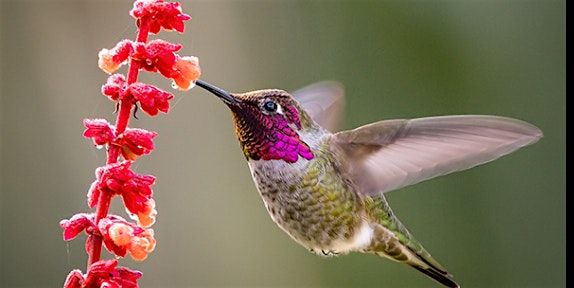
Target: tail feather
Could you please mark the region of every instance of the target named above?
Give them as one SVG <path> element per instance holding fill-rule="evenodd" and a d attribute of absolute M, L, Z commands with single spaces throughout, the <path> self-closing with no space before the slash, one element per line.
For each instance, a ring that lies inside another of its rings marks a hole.
<path fill-rule="evenodd" d="M 374 229 L 371 245 L 364 251 L 373 253 L 411 266 L 444 285 L 448 287 L 460 287 L 452 278 L 452 275 L 447 272 L 445 268 L 428 253 L 424 248 L 409 232 L 394 214 L 382 194 L 380 197 L 368 198 L 365 200 L 368 214 L 378 221 L 373 227 Z"/>
<path fill-rule="evenodd" d="M 407 264 L 447 287 L 461 287 L 452 279 L 452 275 L 447 272 L 445 268 L 441 265 L 417 242 L 412 237 L 402 226 L 402 233 L 391 231 L 384 227 L 376 225 L 374 231 L 374 236 L 371 244 L 366 251 L 388 258 L 395 261 Z M 401 235 L 408 235 L 408 238 Z M 404 239 L 410 239 L 405 242 Z M 402 237 L 403 241 L 399 241 Z"/>
<path fill-rule="evenodd" d="M 443 273 L 431 267 L 424 268 L 417 265 L 412 265 L 410 266 L 414 268 L 428 276 L 432 278 L 438 282 L 448 287 L 454 288 L 458 288 L 460 287 L 451 277 L 451 275 Z"/>

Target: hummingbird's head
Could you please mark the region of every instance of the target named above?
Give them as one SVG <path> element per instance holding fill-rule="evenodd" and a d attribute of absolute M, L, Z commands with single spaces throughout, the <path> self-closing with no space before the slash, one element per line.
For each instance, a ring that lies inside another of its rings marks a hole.
<path fill-rule="evenodd" d="M 297 101 L 286 91 L 274 89 L 259 90 L 245 93 L 231 93 L 199 80 L 195 83 L 214 94 L 223 100 L 232 111 L 236 134 L 243 150 L 245 157 L 249 160 L 283 160 L 290 163 L 297 162 L 300 157 L 309 160 L 315 156 L 308 145 L 300 138 L 300 133 L 306 129 L 312 128 L 313 122 Z"/>

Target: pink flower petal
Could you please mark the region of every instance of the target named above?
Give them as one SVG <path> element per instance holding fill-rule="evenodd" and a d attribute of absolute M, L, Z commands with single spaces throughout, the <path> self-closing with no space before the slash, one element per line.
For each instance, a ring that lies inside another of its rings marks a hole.
<path fill-rule="evenodd" d="M 135 46 L 135 51 L 131 57 L 144 69 L 151 72 L 159 71 L 163 75 L 167 77 L 170 75 L 172 67 L 175 64 L 176 58 L 175 52 L 181 49 L 181 44 L 174 44 L 160 39 L 156 39 L 145 44 L 139 43 Z"/>
<path fill-rule="evenodd" d="M 173 98 L 172 94 L 164 91 L 157 88 L 152 85 L 141 83 L 132 83 L 129 88 L 131 93 L 137 101 L 139 101 L 142 109 L 151 116 L 157 115 L 159 111 L 166 113 L 169 111 L 169 101 Z"/>
<path fill-rule="evenodd" d="M 181 90 L 188 90 L 193 87 L 190 82 L 194 82 L 199 78 L 201 74 L 201 70 L 199 64 L 198 57 L 188 56 L 186 57 L 178 57 L 174 66 L 174 68 L 170 77 L 174 80 L 174 84 Z"/>
<path fill-rule="evenodd" d="M 82 135 L 87 138 L 92 138 L 95 145 L 104 145 L 110 143 L 115 137 L 113 132 L 115 128 L 104 119 L 84 119 L 83 123 L 86 129 Z"/>
<path fill-rule="evenodd" d="M 128 128 L 123 134 L 121 138 L 117 142 L 118 145 L 122 147 L 122 153 L 123 157 L 127 160 L 135 160 L 139 156 L 144 154 L 148 154 L 154 149 L 153 138 L 158 135 L 156 132 L 152 132 L 142 129 L 132 128 Z"/>
<path fill-rule="evenodd" d="M 183 22 L 192 18 L 188 15 L 183 13 L 179 3 L 175 2 L 165 2 L 162 0 L 139 0 L 134 3 L 134 6 L 130 13 L 134 18 L 138 19 L 138 23 L 147 22 L 150 29 L 150 33 L 157 34 L 161 28 L 168 30 L 175 30 L 181 33 L 184 31 L 184 26 Z"/>
<path fill-rule="evenodd" d="M 118 232 L 115 228 L 113 233 L 109 229 L 117 223 L 113 221 L 108 217 L 100 220 L 98 224 L 98 228 L 101 234 L 103 239 L 104 245 L 109 252 L 114 254 L 117 256 L 122 257 L 126 255 L 127 249 L 126 244 L 121 244 L 116 243 L 116 239 L 111 236 L 119 236 L 114 232 Z M 124 225 L 122 226 L 129 227 L 129 225 L 122 224 Z M 131 238 L 128 235 L 128 243 Z M 133 233 L 133 229 L 131 229 L 131 233 Z"/>
<path fill-rule="evenodd" d="M 155 177 L 151 175 L 143 175 L 137 174 L 130 169 L 132 161 L 124 161 L 117 163 L 107 165 L 96 170 L 96 180 L 92 185 L 88 194 L 89 198 L 88 202 L 90 205 L 97 202 L 95 195 L 99 195 L 99 193 L 104 193 L 117 194 L 122 196 L 124 204 L 129 213 L 134 214 L 140 226 L 147 227 L 153 224 L 157 211 L 155 211 L 155 202 L 150 198 L 154 195 L 151 187 L 155 182 Z"/>
<path fill-rule="evenodd" d="M 93 214 L 79 213 L 74 215 L 69 219 L 65 219 L 60 221 L 59 225 L 63 228 L 63 240 L 68 241 L 74 239 L 77 235 L 91 226 L 94 226 L 93 221 Z"/>
<path fill-rule="evenodd" d="M 101 91 L 102 94 L 110 98 L 111 100 L 116 101 L 120 99 L 126 89 L 126 81 L 124 75 L 120 74 L 114 74 L 109 76 L 106 83 L 102 86 Z"/>
<path fill-rule="evenodd" d="M 101 260 L 94 263 L 90 266 L 85 276 L 84 276 L 78 268 L 69 273 L 64 284 L 64 288 L 102 288 L 104 287 L 109 288 L 113 287 L 120 288 L 138 288 L 137 280 L 142 276 L 142 273 L 138 271 L 129 269 L 125 267 L 117 267 L 118 262 L 115 260 Z"/>
<path fill-rule="evenodd" d="M 136 260 L 143 260 L 148 254 L 154 250 L 156 241 L 154 237 L 154 233 L 152 229 L 143 229 L 136 225 L 125 220 L 121 217 L 113 215 L 108 215 L 108 217 L 101 219 L 98 225 L 99 230 L 103 238 L 106 249 L 117 256 L 124 257 L 127 252 Z"/>
<path fill-rule="evenodd" d="M 155 223 L 156 218 L 157 214 L 157 210 L 155 208 L 155 201 L 151 198 L 143 202 L 135 202 L 138 204 L 135 208 L 133 207 L 128 208 L 126 204 L 126 209 L 131 218 L 137 221 L 138 225 L 141 227 L 149 227 Z"/>
<path fill-rule="evenodd" d="M 129 40 L 121 40 L 114 48 L 110 49 L 102 49 L 98 54 L 98 65 L 100 69 L 109 74 L 115 72 L 121 65 L 125 63 L 128 58 L 133 51 L 133 43 Z"/>
<path fill-rule="evenodd" d="M 83 283 L 84 281 L 84 277 L 80 269 L 76 269 L 71 271 L 68 275 L 66 279 L 63 287 L 66 288 L 82 288 Z"/>

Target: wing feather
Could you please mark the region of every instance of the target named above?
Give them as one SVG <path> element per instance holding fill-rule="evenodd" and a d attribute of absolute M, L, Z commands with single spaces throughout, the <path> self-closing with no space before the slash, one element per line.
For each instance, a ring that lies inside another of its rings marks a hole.
<path fill-rule="evenodd" d="M 537 141 L 542 137 L 542 133 L 537 127 L 519 120 L 496 116 L 464 115 L 462 116 L 446 116 L 423 118 L 408 120 L 387 120 L 363 126 L 353 130 L 340 132 L 333 135 L 331 143 L 333 149 L 343 154 L 348 171 L 364 193 L 371 194 L 384 193 L 442 175 L 466 169 L 491 161 Z"/>
<path fill-rule="evenodd" d="M 330 131 L 336 131 L 339 127 L 341 121 L 345 103 L 344 90 L 343 86 L 339 83 L 334 81 L 324 81 L 309 85 L 294 92 L 292 94 L 303 107 L 304 109 L 314 121 L 324 128 Z"/>

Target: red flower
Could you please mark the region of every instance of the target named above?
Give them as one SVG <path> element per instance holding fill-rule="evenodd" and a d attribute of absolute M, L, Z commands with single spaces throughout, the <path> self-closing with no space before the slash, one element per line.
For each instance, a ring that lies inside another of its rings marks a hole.
<path fill-rule="evenodd" d="M 174 80 L 174 85 L 182 90 L 187 90 L 192 87 L 191 82 L 196 81 L 199 77 L 201 72 L 197 57 L 188 56 L 182 57 L 175 53 L 183 47 L 179 44 L 175 44 L 159 39 L 145 43 L 138 42 L 136 43 L 126 40 L 119 42 L 112 50 L 104 49 L 99 52 L 99 67 L 106 72 L 111 73 L 117 70 L 130 56 L 139 67 L 151 72 L 158 72 L 164 76 Z M 102 93 L 113 100 L 117 100 L 121 98 L 125 89 L 125 78 L 121 75 L 112 75 L 107 82 L 102 88 Z"/>
<path fill-rule="evenodd" d="M 154 250 L 156 243 L 154 236 L 154 231 L 151 229 L 145 229 L 140 235 L 136 235 L 132 238 L 128 249 L 132 258 L 137 261 L 142 261 L 146 259 L 148 254 Z"/>
<path fill-rule="evenodd" d="M 151 199 L 153 192 L 151 188 L 155 181 L 155 177 L 151 175 L 140 175 L 130 170 L 131 161 L 126 161 L 118 163 L 111 164 L 101 167 L 96 170 L 96 175 L 97 179 L 92 184 L 88 193 L 88 206 L 94 207 L 101 192 L 121 195 L 127 210 L 140 226 L 145 227 L 151 226 L 155 221 L 155 216 L 157 213 L 155 209 L 155 202 Z"/>
<path fill-rule="evenodd" d="M 114 138 L 114 132 L 113 132 L 115 128 L 111 125 L 104 119 L 84 119 L 83 123 L 86 129 L 82 135 L 87 138 L 92 138 L 95 145 L 104 145 L 110 143 Z"/>
<path fill-rule="evenodd" d="M 126 210 L 131 218 L 137 221 L 139 226 L 148 227 L 154 224 L 157 213 L 155 206 L 155 201 L 151 198 L 153 192 L 151 188 L 155 181 L 155 177 L 148 175 L 135 175 L 131 180 L 124 185 L 125 189 L 122 196 Z"/>
<path fill-rule="evenodd" d="M 79 213 L 73 216 L 69 219 L 61 220 L 60 225 L 63 229 L 63 237 L 65 241 L 69 241 L 75 238 L 80 233 L 85 230 L 88 235 L 86 245 L 88 250 L 94 235 L 102 237 L 106 249 L 117 256 L 124 257 L 128 251 L 134 260 L 141 261 L 148 257 L 146 256 L 153 251 L 155 247 L 156 241 L 154 237 L 154 231 L 151 229 L 144 229 L 127 221 L 122 217 L 115 215 L 110 215 L 100 220 L 97 226 L 94 223 L 94 214 Z"/>
<path fill-rule="evenodd" d="M 99 229 L 103 237 L 106 248 L 115 255 L 123 257 L 128 251 L 134 260 L 141 261 L 147 258 L 148 253 L 152 252 L 155 247 L 156 241 L 153 236 L 154 234 L 152 229 L 143 229 L 129 222 L 118 216 L 110 215 L 110 216 L 99 221 Z"/>
<path fill-rule="evenodd" d="M 90 266 L 86 275 L 85 276 L 77 269 L 70 272 L 64 284 L 64 288 L 100 288 L 104 287 L 109 288 L 138 288 L 137 280 L 141 277 L 142 273 L 138 271 L 133 270 L 123 267 L 117 267 L 117 260 L 101 260 L 94 263 Z"/>
<path fill-rule="evenodd" d="M 84 282 L 84 277 L 80 269 L 76 269 L 71 271 L 68 275 L 66 279 L 63 287 L 66 288 L 81 288 Z"/>
<path fill-rule="evenodd" d="M 110 49 L 102 49 L 98 54 L 99 59 L 98 61 L 98 65 L 100 69 L 109 74 L 115 72 L 121 65 L 125 63 L 128 58 L 133 51 L 133 45 L 132 41 L 128 40 L 121 40 L 114 48 Z"/>
<path fill-rule="evenodd" d="M 157 115 L 159 111 L 166 113 L 169 111 L 169 101 L 174 97 L 171 93 L 161 90 L 151 85 L 140 83 L 135 83 L 129 86 L 130 92 L 133 96 L 133 97 L 139 101 L 142 109 L 151 116 Z"/>
<path fill-rule="evenodd" d="M 186 57 L 178 57 L 175 64 L 170 77 L 174 80 L 174 84 L 181 90 L 187 91 L 192 87 L 191 82 L 195 82 L 200 76 L 201 72 L 198 59 L 198 57 L 188 56 Z"/>
<path fill-rule="evenodd" d="M 143 68 L 148 71 L 153 72 L 159 71 L 163 75 L 167 77 L 171 75 L 173 67 L 176 61 L 176 56 L 175 52 L 179 51 L 183 47 L 179 44 L 174 44 L 160 39 L 156 39 L 145 44 L 143 43 L 137 43 L 135 47 L 135 51 L 132 55 L 132 58 Z"/>
<path fill-rule="evenodd" d="M 126 130 L 116 142 L 116 144 L 121 146 L 122 152 L 123 157 L 127 160 L 135 160 L 139 156 L 145 154 L 149 154 L 154 148 L 153 138 L 157 136 L 157 132 L 151 132 L 143 129 L 133 128 L 127 128 Z"/>
<path fill-rule="evenodd" d="M 79 213 L 74 215 L 69 219 L 65 219 L 59 222 L 60 225 L 63 229 L 63 240 L 68 241 L 74 239 L 79 233 L 85 230 L 89 227 L 95 227 L 93 220 L 93 214 Z"/>
<path fill-rule="evenodd" d="M 98 202 L 99 196 L 101 192 L 101 191 L 98 187 L 99 183 L 97 179 L 96 181 L 93 182 L 88 190 L 87 199 L 88 203 L 87 203 L 90 208 L 92 208 L 96 206 Z M 96 176 L 98 180 L 99 178 L 99 171 L 101 167 L 97 169 L 96 170 Z"/>
<path fill-rule="evenodd" d="M 191 82 L 196 81 L 199 77 L 201 73 L 197 57 L 187 56 L 189 57 L 182 57 L 175 53 L 181 49 L 181 45 L 171 43 L 157 39 L 146 44 L 138 43 L 132 56 L 133 59 L 138 62 L 141 67 L 148 71 L 161 73 L 164 76 L 173 79 L 176 86 L 182 90 L 187 90 L 191 88 Z"/>
<path fill-rule="evenodd" d="M 78 213 L 69 219 L 65 219 L 60 221 L 60 225 L 63 229 L 63 238 L 65 241 L 69 241 L 75 238 L 80 232 L 85 231 L 88 236 L 86 240 L 86 250 L 89 254 L 91 250 L 91 244 L 94 240 L 94 235 L 99 233 L 94 222 L 94 214 Z"/>
<path fill-rule="evenodd" d="M 179 3 L 175 2 L 172 3 L 161 0 L 139 0 L 134 3 L 134 7 L 130 12 L 131 15 L 138 20 L 138 23 L 146 22 L 149 26 L 150 32 L 156 35 L 162 27 L 167 30 L 175 30 L 181 33 L 184 31 L 184 26 L 183 22 L 192 18 L 188 15 L 183 13 Z"/>
<path fill-rule="evenodd" d="M 102 94 L 110 98 L 111 100 L 116 101 L 120 99 L 126 89 L 126 81 L 124 75 L 120 74 L 114 74 L 109 76 L 106 83 L 102 86 L 101 91 Z"/>

